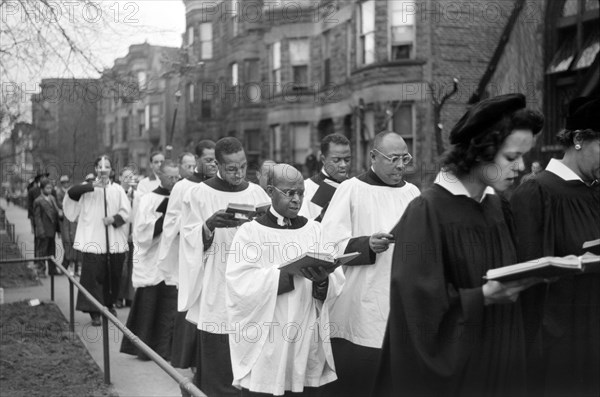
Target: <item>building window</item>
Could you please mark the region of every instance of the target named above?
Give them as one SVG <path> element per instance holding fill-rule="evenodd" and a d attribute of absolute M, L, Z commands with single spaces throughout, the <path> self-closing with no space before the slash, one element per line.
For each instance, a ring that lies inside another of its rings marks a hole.
<path fill-rule="evenodd" d="M 292 70 L 294 89 L 304 89 L 308 88 L 308 67 L 310 55 L 310 45 L 308 39 L 294 39 L 289 41 L 290 62 L 292 67 Z"/>
<path fill-rule="evenodd" d="M 121 129 L 122 135 L 121 133 L 122 138 L 122 142 L 127 142 L 129 133 L 129 118 L 130 117 L 126 116 L 121 119 Z"/>
<path fill-rule="evenodd" d="M 139 87 L 141 90 L 145 89 L 147 82 L 147 75 L 145 71 L 140 71 L 138 72 L 137 73 L 137 78 Z"/>
<path fill-rule="evenodd" d="M 114 145 L 115 141 L 115 127 L 114 122 L 111 122 L 109 125 L 109 146 L 111 147 Z"/>
<path fill-rule="evenodd" d="M 272 139 L 269 141 L 272 143 L 271 150 L 271 157 L 274 161 L 278 162 L 282 162 L 282 131 L 280 125 L 271 125 L 271 131 Z"/>
<path fill-rule="evenodd" d="M 144 131 L 146 127 L 146 113 L 145 109 L 142 109 L 137 111 L 138 126 L 138 136 L 142 136 Z"/>
<path fill-rule="evenodd" d="M 375 0 L 369 0 L 364 2 L 360 3 L 360 51 L 358 51 L 359 57 L 359 64 L 366 65 L 375 62 Z"/>
<path fill-rule="evenodd" d="M 261 100 L 260 77 L 260 68 L 259 59 L 247 59 L 245 61 L 245 65 L 244 72 L 245 70 L 244 85 L 244 99 L 249 102 L 253 103 L 257 103 Z"/>
<path fill-rule="evenodd" d="M 199 28 L 200 38 L 199 36 L 200 44 L 200 52 L 201 50 L 200 59 L 211 59 L 213 55 L 213 51 L 212 42 L 213 38 L 212 31 L 212 23 L 201 23 Z"/>
<path fill-rule="evenodd" d="M 194 30 L 193 26 L 189 26 L 187 30 L 187 43 L 189 46 L 193 45 L 194 41 Z"/>
<path fill-rule="evenodd" d="M 412 104 L 402 104 L 396 108 L 394 113 L 390 119 L 388 127 L 391 130 L 401 135 L 407 145 L 409 153 L 414 157 L 415 157 L 414 149 L 415 135 L 413 108 Z"/>
<path fill-rule="evenodd" d="M 241 2 L 238 0 L 231 0 L 231 10 L 230 10 L 232 17 L 231 16 L 232 32 L 232 37 L 234 37 L 238 35 L 239 31 L 239 23 L 238 6 Z"/>
<path fill-rule="evenodd" d="M 323 84 L 326 85 L 330 84 L 331 80 L 331 48 L 332 34 L 328 31 L 324 31 L 322 38 L 322 48 L 323 70 Z"/>
<path fill-rule="evenodd" d="M 310 140 L 310 127 L 308 123 L 295 123 L 291 125 L 292 131 L 291 142 L 293 143 L 292 150 L 292 154 L 293 162 L 297 164 L 304 164 L 306 157 L 308 153 L 311 149 Z"/>
<path fill-rule="evenodd" d="M 275 86 L 275 92 L 281 92 L 281 43 L 277 42 L 272 44 L 271 49 L 271 66 L 272 82 Z"/>
<path fill-rule="evenodd" d="M 232 63 L 230 66 L 231 86 L 236 86 L 239 84 L 238 75 L 238 64 L 236 63 Z"/>
<path fill-rule="evenodd" d="M 150 129 L 155 129 L 159 128 L 160 122 L 160 120 L 161 104 L 151 104 L 150 107 Z"/>
<path fill-rule="evenodd" d="M 211 100 L 202 100 L 201 111 L 201 118 L 206 119 L 210 119 L 211 117 Z"/>
<path fill-rule="evenodd" d="M 415 20 L 414 18 L 416 6 L 415 2 L 405 1 L 388 1 L 389 8 L 390 34 L 390 41 L 391 45 L 390 52 L 390 60 L 408 59 L 414 56 L 415 28 Z"/>
<path fill-rule="evenodd" d="M 187 94 L 188 102 L 189 104 L 193 104 L 195 100 L 195 88 L 194 84 L 188 84 L 187 87 Z"/>
<path fill-rule="evenodd" d="M 262 145 L 261 144 L 261 137 L 259 129 L 250 129 L 244 131 L 244 147 L 247 154 L 256 155 L 260 155 Z"/>

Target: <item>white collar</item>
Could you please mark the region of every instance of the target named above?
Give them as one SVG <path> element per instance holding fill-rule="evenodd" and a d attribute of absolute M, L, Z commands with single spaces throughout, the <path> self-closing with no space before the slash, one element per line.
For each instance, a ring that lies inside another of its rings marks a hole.
<path fill-rule="evenodd" d="M 583 181 L 575 172 L 568 167 L 560 160 L 555 159 L 551 159 L 545 170 L 553 173 L 562 179 L 566 181 L 574 180 Z"/>
<path fill-rule="evenodd" d="M 465 195 L 463 196 L 471 197 L 468 191 L 464 185 L 452 172 L 446 171 L 442 171 L 437 174 L 434 184 L 437 184 L 445 189 L 449 192 L 454 195 Z M 488 193 L 492 195 L 496 193 L 493 188 L 488 185 L 484 190 L 481 199 L 478 201 L 481 203 Z"/>
<path fill-rule="evenodd" d="M 275 210 L 274 209 L 272 205 L 271 205 L 269 209 L 270 213 L 275 216 L 277 220 L 277 224 L 280 226 L 289 226 L 285 223 L 285 219 L 287 219 L 281 215 Z"/>
<path fill-rule="evenodd" d="M 326 171 L 324 165 L 321 169 L 321 172 L 326 176 L 332 179 L 333 179 Z"/>

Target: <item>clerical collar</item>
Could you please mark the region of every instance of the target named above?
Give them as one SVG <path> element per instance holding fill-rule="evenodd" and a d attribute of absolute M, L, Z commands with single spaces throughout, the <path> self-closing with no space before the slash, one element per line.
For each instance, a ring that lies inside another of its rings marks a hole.
<path fill-rule="evenodd" d="M 170 191 L 167 189 L 161 186 L 160 186 L 153 190 L 153 193 L 163 196 L 168 196 L 170 195 Z"/>
<path fill-rule="evenodd" d="M 407 184 L 405 181 L 401 181 L 398 185 L 391 185 L 384 182 L 375 172 L 372 167 L 368 171 L 356 177 L 361 181 L 370 185 L 377 186 L 381 186 L 399 188 L 403 187 Z"/>
<path fill-rule="evenodd" d="M 305 226 L 308 221 L 305 217 L 299 216 L 294 217 L 296 218 L 287 218 L 289 221 L 288 225 L 284 220 L 285 218 L 275 211 L 271 205 L 269 210 L 263 215 L 255 219 L 260 224 L 267 227 L 278 229 L 299 229 Z"/>
<path fill-rule="evenodd" d="M 329 180 L 332 181 L 337 184 L 342 183 L 340 182 L 339 182 L 333 178 L 326 172 L 324 167 L 322 167 L 321 171 L 317 174 L 310 178 L 310 179 L 318 185 L 322 184 L 325 180 Z"/>
<path fill-rule="evenodd" d="M 471 198 L 470 194 L 462 182 L 458 178 L 458 177 L 451 172 L 447 171 L 441 171 L 436 177 L 434 183 L 442 187 L 452 194 L 458 196 L 463 195 Z M 487 186 L 484 190 L 481 199 L 479 200 L 480 204 L 488 194 L 491 195 L 495 194 L 494 188 Z"/>
<path fill-rule="evenodd" d="M 188 180 L 195 183 L 199 183 L 208 179 L 209 179 L 209 177 L 205 177 L 203 173 L 198 172 L 197 169 L 194 169 L 194 173 L 190 176 L 186 178 Z"/>
<path fill-rule="evenodd" d="M 551 159 L 546 168 L 546 170 L 556 175 L 562 179 L 566 181 L 574 181 L 572 180 L 580 181 L 585 183 L 576 173 L 567 166 L 560 160 L 555 159 Z"/>
<path fill-rule="evenodd" d="M 249 186 L 249 183 L 247 181 L 243 181 L 238 185 L 232 185 L 227 182 L 221 178 L 218 172 L 217 175 L 209 179 L 204 182 L 210 187 L 216 190 L 227 192 L 238 192 L 246 190 Z"/>

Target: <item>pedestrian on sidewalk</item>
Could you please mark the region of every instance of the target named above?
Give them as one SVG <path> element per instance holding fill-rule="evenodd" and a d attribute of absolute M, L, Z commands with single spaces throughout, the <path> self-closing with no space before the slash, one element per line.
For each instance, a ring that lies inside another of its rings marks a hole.
<path fill-rule="evenodd" d="M 72 273 L 70 274 L 80 275 L 80 273 L 82 258 L 81 252 L 74 249 L 73 247 L 77 226 L 77 222 L 71 222 L 70 220 L 63 216 L 60 222 L 60 232 L 63 248 L 63 265 Z M 72 184 L 68 175 L 62 175 L 59 180 L 60 184 L 56 189 L 57 203 L 60 210 L 63 210 L 63 202 L 67 191 L 71 188 Z"/>
<path fill-rule="evenodd" d="M 55 236 L 59 229 L 59 220 L 63 215 L 57 204 L 56 200 L 52 194 L 53 186 L 49 179 L 42 179 L 39 186 L 41 193 L 33 202 L 33 213 L 35 244 L 35 257 L 55 256 Z M 48 273 L 54 275 L 58 275 L 59 273 L 54 262 L 50 261 L 49 264 Z M 45 266 L 42 262 L 38 262 L 38 274 L 45 278 Z"/>
<path fill-rule="evenodd" d="M 116 315 L 113 305 L 117 298 L 123 263 L 128 250 L 127 237 L 128 228 L 124 226 L 129 220 L 131 207 L 125 192 L 121 186 L 109 180 L 111 163 L 107 156 L 102 156 L 95 160 L 96 179 L 92 182 L 74 186 L 69 189 L 63 203 L 65 215 L 72 222 L 79 220 L 75 237 L 74 248 L 83 253 L 82 271 L 80 282 L 99 302 L 107 307 Z M 90 313 L 94 327 L 101 325 L 99 310 L 79 291 L 76 310 Z"/>

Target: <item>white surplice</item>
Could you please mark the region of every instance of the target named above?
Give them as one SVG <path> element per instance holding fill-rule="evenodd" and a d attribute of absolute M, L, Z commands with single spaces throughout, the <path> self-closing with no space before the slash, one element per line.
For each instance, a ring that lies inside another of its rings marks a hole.
<path fill-rule="evenodd" d="M 316 204 L 311 202 L 312 199 L 319 187 L 319 185 L 309 178 L 304 181 L 305 190 L 303 202 L 300 210 L 298 214 L 300 216 L 306 217 L 308 219 L 314 219 L 318 217 L 321 213 L 322 207 Z"/>
<path fill-rule="evenodd" d="M 139 206 L 134 223 L 133 234 L 134 249 L 132 277 L 132 283 L 135 288 L 154 286 L 165 280 L 163 274 L 159 271 L 158 264 L 158 251 L 162 233 L 155 237 L 153 237 L 156 222 L 164 215 L 156 210 L 163 201 L 170 197 L 151 192 L 142 196 L 139 201 Z M 175 248 L 168 251 L 167 259 L 171 258 L 177 253 Z"/>
<path fill-rule="evenodd" d="M 269 197 L 260 186 L 250 183 L 245 190 L 237 192 L 222 191 L 211 187 L 205 183 L 201 183 L 188 190 L 184 196 L 180 229 L 179 273 L 178 306 L 178 311 L 187 311 L 186 319 L 191 322 L 197 324 L 198 329 L 215 334 L 223 334 L 228 332 L 227 317 L 225 303 L 225 270 L 229 247 L 238 228 L 215 228 L 212 244 L 205 253 L 203 246 L 203 226 L 205 221 L 217 211 L 226 209 L 229 203 L 256 205 L 271 201 Z"/>
<path fill-rule="evenodd" d="M 337 254 L 344 253 L 350 239 L 354 237 L 369 236 L 376 232 L 389 233 L 399 220 L 409 203 L 420 194 L 417 187 L 407 182 L 403 187 L 382 186 L 369 184 L 355 177 L 342 183 L 335 193 L 322 222 L 322 245 L 335 244 Z M 376 255 L 375 263 L 370 265 L 352 266 L 344 266 L 346 281 L 344 289 L 332 307 L 330 316 L 331 322 L 336 324 L 336 331 L 332 337 L 340 337 L 359 345 L 374 348 L 381 348 L 389 312 L 389 297 L 393 244 L 384 252 Z"/>
<path fill-rule="evenodd" d="M 72 222 L 78 222 L 73 248 L 82 252 L 96 254 L 103 254 L 107 252 L 105 226 L 102 220 L 105 216 L 104 193 L 103 188 L 95 187 L 93 191 L 84 193 L 78 201 L 72 200 L 67 192 L 63 200 L 63 209 L 65 217 Z M 131 207 L 125 192 L 121 186 L 115 183 L 111 183 L 106 186 L 106 198 L 107 216 L 119 215 L 126 223 L 130 220 Z M 116 227 L 108 225 L 108 236 L 110 253 L 122 253 L 128 251 L 127 239 L 129 230 L 127 225 Z"/>
<path fill-rule="evenodd" d="M 180 233 L 181 213 L 183 205 L 183 198 L 186 192 L 192 187 L 198 184 L 187 179 L 182 179 L 176 183 L 171 191 L 167 210 L 163 224 L 163 229 L 158 251 L 158 267 L 164 277 L 166 284 L 171 285 L 179 286 L 179 261 Z M 182 282 L 187 283 L 187 278 L 184 277 Z"/>
<path fill-rule="evenodd" d="M 340 268 L 330 275 L 327 297 L 323 303 L 312 296 L 312 282 L 302 277 L 294 276 L 294 290 L 278 295 L 279 265 L 298 256 L 307 251 L 317 249 L 320 239 L 320 224 L 311 220 L 300 229 L 277 229 L 262 225 L 255 221 L 240 227 L 232 243 L 226 271 L 227 282 L 226 297 L 229 321 L 235 332 L 229 335 L 232 366 L 234 377 L 233 386 L 257 392 L 282 396 L 285 391 L 302 392 L 304 387 L 317 387 L 337 379 L 329 340 L 327 335 L 330 330 L 329 307 L 342 289 L 344 275 Z"/>

